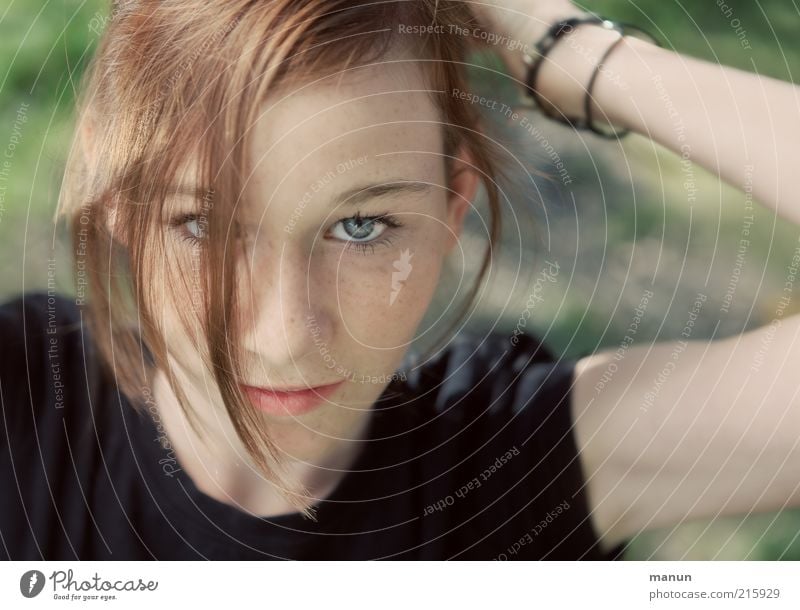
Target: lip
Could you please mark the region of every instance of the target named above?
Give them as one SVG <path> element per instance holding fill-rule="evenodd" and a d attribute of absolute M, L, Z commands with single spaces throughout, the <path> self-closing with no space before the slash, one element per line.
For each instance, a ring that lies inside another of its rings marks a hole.
<path fill-rule="evenodd" d="M 335 383 L 311 388 L 306 387 L 288 390 L 282 390 L 243 385 L 240 386 L 253 405 L 259 410 L 270 415 L 279 416 L 296 416 L 311 412 L 324 404 L 327 398 L 343 384 L 344 380 Z"/>

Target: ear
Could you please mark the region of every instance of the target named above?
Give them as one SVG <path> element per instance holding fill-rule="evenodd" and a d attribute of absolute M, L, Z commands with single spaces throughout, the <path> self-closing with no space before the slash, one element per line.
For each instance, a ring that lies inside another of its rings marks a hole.
<path fill-rule="evenodd" d="M 84 108 L 78 117 L 76 126 L 78 151 L 74 151 L 81 156 L 86 167 L 95 167 L 97 160 L 97 150 L 98 146 L 97 137 L 97 131 L 95 127 L 95 122 L 90 111 Z"/>
<path fill-rule="evenodd" d="M 79 116 L 76 127 L 78 134 L 77 143 L 79 149 L 76 153 L 82 155 L 84 166 L 92 171 L 96 169 L 99 144 L 97 140 L 97 132 L 92 115 L 84 109 Z M 117 202 L 106 202 L 106 228 L 111 235 L 118 241 L 122 243 L 117 225 Z"/>
<path fill-rule="evenodd" d="M 447 220 L 449 229 L 445 249 L 447 253 L 457 244 L 463 228 L 464 218 L 470 210 L 477 191 L 479 180 L 479 174 L 471 154 L 463 144 L 457 151 L 455 158 L 451 159 L 451 168 L 448 180 L 449 187 L 447 205 Z"/>

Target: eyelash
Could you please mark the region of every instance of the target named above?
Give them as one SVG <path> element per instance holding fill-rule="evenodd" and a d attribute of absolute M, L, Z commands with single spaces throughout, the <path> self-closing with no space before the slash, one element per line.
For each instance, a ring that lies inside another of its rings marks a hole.
<path fill-rule="evenodd" d="M 186 223 L 199 220 L 200 218 L 199 214 L 187 213 L 172 218 L 169 223 L 171 229 L 175 231 L 180 239 L 194 245 L 198 244 L 203 240 L 187 232 L 184 226 Z"/>
<path fill-rule="evenodd" d="M 404 225 L 394 216 L 387 213 L 382 213 L 374 215 L 362 216 L 359 211 L 354 215 L 341 218 L 331 225 L 335 226 L 340 222 L 351 219 L 359 221 L 371 221 L 385 225 L 387 229 L 398 229 Z M 386 246 L 391 245 L 392 241 L 390 235 L 390 231 L 385 231 L 382 235 L 374 240 L 362 242 L 353 240 L 345 242 L 345 249 L 355 248 L 358 253 L 366 255 L 369 247 L 369 253 L 373 254 L 376 246 Z"/>
<path fill-rule="evenodd" d="M 203 240 L 187 232 L 184 225 L 190 222 L 199 220 L 201 216 L 191 213 L 185 213 L 171 219 L 169 225 L 177 234 L 180 239 L 194 245 L 198 244 Z M 371 221 L 385 225 L 389 229 L 395 229 L 400 228 L 404 225 L 394 216 L 388 213 L 366 216 L 362 216 L 359 211 L 354 215 L 341 218 L 331 226 L 335 226 L 342 221 L 353 219 L 359 221 Z M 385 233 L 375 240 L 362 242 L 355 240 L 346 241 L 345 249 L 355 248 L 360 254 L 367 254 L 368 247 L 370 254 L 374 253 L 375 246 L 381 245 L 391 245 L 392 241 L 390 236 Z"/>

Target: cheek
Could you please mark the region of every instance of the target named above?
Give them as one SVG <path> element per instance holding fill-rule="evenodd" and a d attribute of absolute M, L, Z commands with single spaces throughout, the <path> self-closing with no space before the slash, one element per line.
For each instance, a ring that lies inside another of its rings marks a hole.
<path fill-rule="evenodd" d="M 437 286 L 443 259 L 442 253 L 428 246 L 412 247 L 392 247 L 388 252 L 359 263 L 346 273 L 340 272 L 338 283 L 338 304 L 337 315 L 338 333 L 342 338 L 359 344 L 360 349 L 403 350 L 415 336 L 418 326 L 430 303 Z"/>

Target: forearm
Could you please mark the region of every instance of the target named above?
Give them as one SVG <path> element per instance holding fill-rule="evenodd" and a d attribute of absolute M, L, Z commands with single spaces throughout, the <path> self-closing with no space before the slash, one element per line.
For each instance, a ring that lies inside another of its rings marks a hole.
<path fill-rule="evenodd" d="M 599 122 L 606 118 L 618 127 L 625 127 L 642 134 L 715 173 L 734 186 L 751 189 L 754 198 L 773 209 L 784 218 L 800 224 L 800 172 L 797 167 L 797 146 L 800 141 L 800 96 L 796 87 L 788 83 L 681 55 L 629 36 L 609 57 L 593 88 L 593 114 Z M 583 118 L 585 89 L 598 58 L 620 34 L 591 25 L 578 27 L 556 45 L 541 69 L 537 83 L 541 95 L 567 116 Z M 509 54 L 506 60 L 517 78 L 525 76 L 521 53 L 516 56 Z"/>

